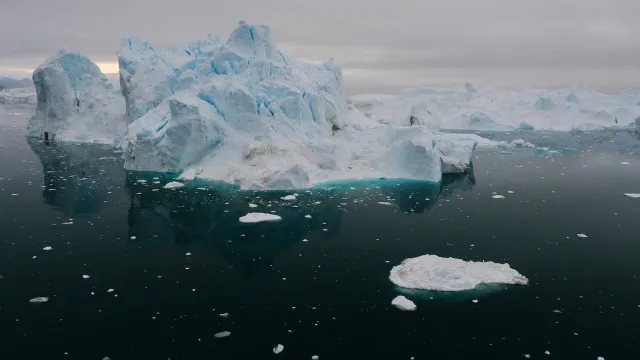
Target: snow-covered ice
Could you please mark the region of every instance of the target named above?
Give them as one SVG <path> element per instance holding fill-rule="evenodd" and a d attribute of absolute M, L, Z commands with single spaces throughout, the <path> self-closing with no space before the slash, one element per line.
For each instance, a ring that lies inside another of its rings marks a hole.
<path fill-rule="evenodd" d="M 292 201 L 296 200 L 296 196 L 294 195 L 287 195 L 285 196 L 280 198 L 283 200 L 288 201 Z"/>
<path fill-rule="evenodd" d="M 45 251 L 49 251 L 53 249 L 51 246 L 46 246 L 42 249 Z"/>
<path fill-rule="evenodd" d="M 284 350 L 284 346 L 280 344 L 276 345 L 273 349 L 273 353 L 275 354 L 278 354 L 282 352 Z"/>
<path fill-rule="evenodd" d="M 389 279 L 396 285 L 403 288 L 442 291 L 459 291 L 472 289 L 481 284 L 491 284 L 498 283 L 527 285 L 528 279 L 506 264 L 490 262 L 482 262 L 466 261 L 454 258 L 444 258 L 433 255 L 424 255 L 419 257 L 406 259 L 399 265 L 392 268 Z"/>
<path fill-rule="evenodd" d="M 38 297 L 30 299 L 30 303 L 41 303 L 48 302 L 49 298 L 47 297 Z"/>
<path fill-rule="evenodd" d="M 502 199 L 506 198 L 502 195 L 496 194 L 497 195 L 493 195 L 492 198 L 497 199 Z"/>
<path fill-rule="evenodd" d="M 251 223 L 266 222 L 279 221 L 283 219 L 280 216 L 272 214 L 264 213 L 253 213 L 253 212 L 245 215 L 239 218 L 239 221 L 245 223 Z"/>
<path fill-rule="evenodd" d="M 586 234 L 580 233 L 576 235 L 580 238 L 587 238 L 588 236 Z"/>
<path fill-rule="evenodd" d="M 228 331 L 222 331 L 224 332 L 219 332 L 215 334 L 214 335 L 215 338 L 224 338 L 229 336 L 232 334 Z"/>
<path fill-rule="evenodd" d="M 172 181 L 168 183 L 163 187 L 166 189 L 176 189 L 180 188 L 184 186 L 184 184 L 179 182 Z"/>
<path fill-rule="evenodd" d="M 626 193 L 623 195 L 631 198 L 640 198 L 640 194 L 638 193 Z"/>
<path fill-rule="evenodd" d="M 405 297 L 400 295 L 393 299 L 391 303 L 392 305 L 401 310 L 408 311 L 412 311 L 416 310 L 417 306 L 410 300 Z"/>

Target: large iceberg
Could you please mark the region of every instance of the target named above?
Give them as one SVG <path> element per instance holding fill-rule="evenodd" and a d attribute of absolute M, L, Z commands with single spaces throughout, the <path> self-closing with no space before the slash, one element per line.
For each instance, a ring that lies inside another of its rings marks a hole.
<path fill-rule="evenodd" d="M 41 65 L 33 74 L 37 95 L 37 110 L 28 127 L 28 135 L 66 141 L 111 143 L 122 146 L 125 169 L 182 174 L 181 179 L 216 179 L 251 189 L 288 189 L 309 187 L 319 183 L 341 180 L 369 178 L 399 178 L 440 183 L 443 173 L 462 173 L 469 167 L 475 146 L 488 143 L 476 135 L 440 134 L 438 124 L 427 106 L 399 101 L 392 108 L 379 110 L 375 116 L 358 108 L 360 103 L 348 104 L 339 66 L 332 60 L 320 64 L 300 61 L 289 57 L 280 50 L 272 39 L 269 27 L 240 23 L 226 41 L 211 35 L 182 47 L 159 50 L 146 41 L 132 37 L 124 39 L 118 52 L 120 71 L 120 95 L 95 64 L 85 57 L 75 53 L 61 52 Z"/>
<path fill-rule="evenodd" d="M 46 137 L 58 140 L 80 142 L 117 143 L 125 133 L 127 124 L 122 115 L 124 104 L 123 100 L 115 91 L 112 85 L 98 67 L 86 57 L 76 53 L 61 51 L 53 57 L 48 59 L 33 72 L 33 80 L 37 94 L 36 114 L 31 118 L 26 131 L 29 136 Z"/>
<path fill-rule="evenodd" d="M 552 130 L 565 131 L 580 129 L 590 130 L 612 128 L 623 128 L 633 123 L 640 115 L 640 93 L 632 94 L 602 94 L 583 86 L 576 86 L 567 89 L 514 91 L 492 88 L 477 90 L 468 82 L 464 88 L 456 89 L 421 88 L 406 90 L 394 96 L 367 94 L 350 97 L 349 102 L 371 120 L 380 123 L 404 124 L 419 123 L 425 124 L 434 129 L 474 131 Z"/>
<path fill-rule="evenodd" d="M 419 257 L 406 259 L 399 265 L 392 268 L 389 279 L 400 288 L 439 291 L 456 291 L 471 290 L 482 284 L 517 284 L 524 285 L 528 284 L 528 279 L 512 268 L 507 264 L 503 264 L 491 262 L 477 262 L 451 258 L 444 258 L 433 255 L 424 255 Z"/>
<path fill-rule="evenodd" d="M 366 117 L 354 106 L 347 105 L 341 70 L 332 60 L 319 64 L 297 61 L 281 52 L 271 38 L 269 28 L 241 22 L 225 43 L 213 35 L 185 47 L 156 52 L 146 40 L 125 39 L 119 52 L 121 89 L 126 101 L 126 117 L 131 122 L 123 143 L 125 154 L 125 167 L 130 170 L 154 171 L 195 174 L 195 177 L 220 180 L 236 184 L 244 188 L 269 189 L 303 188 L 322 182 L 359 178 L 400 178 L 439 182 L 443 172 L 462 172 L 468 166 L 477 141 L 469 136 L 465 140 L 431 131 L 422 118 L 415 122 L 416 127 L 410 131 L 405 130 L 409 124 L 381 124 Z M 419 106 L 415 112 L 422 114 Z"/>

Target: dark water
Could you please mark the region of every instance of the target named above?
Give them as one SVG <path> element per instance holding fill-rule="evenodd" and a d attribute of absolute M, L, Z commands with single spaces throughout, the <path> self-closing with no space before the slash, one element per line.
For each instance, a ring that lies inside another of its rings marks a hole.
<path fill-rule="evenodd" d="M 15 117 L 0 121 L 0 359 L 246 359 L 309 359 L 316 354 L 321 359 L 513 359 L 525 358 L 574 359 L 640 359 L 640 221 L 640 199 L 626 198 L 623 193 L 640 193 L 640 161 L 635 153 L 640 143 L 631 133 L 551 133 L 516 136 L 547 144 L 560 152 L 526 150 L 477 152 L 473 173 L 447 179 L 440 187 L 385 181 L 302 191 L 294 203 L 279 199 L 290 192 L 239 192 L 224 186 L 201 183 L 174 191 L 161 188 L 169 180 L 153 174 L 126 174 L 116 151 L 110 148 L 28 142 L 22 135 L 23 118 Z M 409 295 L 419 307 L 415 312 L 401 312 L 389 304 L 399 292 L 388 279 L 389 269 L 406 258 L 425 254 L 508 263 L 531 280 L 529 286 L 500 286 L 493 289 L 452 294 Z M 275 212 L 284 219 L 279 223 L 240 224 L 238 218 L 250 211 Z M 33 304 L 28 300 L 41 296 L 50 297 L 47 303 Z M 213 334 L 229 330 L 232 336 L 218 340 Z M 272 347 L 282 343 L 285 351 L 274 356 Z M 495 192 L 507 197 L 498 201 L 490 196 Z"/>

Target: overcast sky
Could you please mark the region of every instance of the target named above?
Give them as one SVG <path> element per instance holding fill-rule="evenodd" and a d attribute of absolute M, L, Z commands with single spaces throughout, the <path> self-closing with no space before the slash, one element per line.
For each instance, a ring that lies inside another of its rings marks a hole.
<path fill-rule="evenodd" d="M 500 86 L 514 88 L 567 86 L 580 83 L 605 91 L 621 91 L 640 88 L 640 0 L 324 0 L 320 1 L 284 0 L 203 1 L 199 0 L 21 0 L 3 1 L 0 7 L 0 75 L 24 68 L 33 68 L 60 48 L 81 52 L 96 62 L 115 62 L 115 52 L 122 36 L 137 35 L 150 41 L 157 47 L 182 44 L 213 32 L 226 38 L 240 20 L 270 25 L 274 39 L 282 50 L 295 57 L 313 60 L 325 60 L 333 56 L 342 66 L 350 93 L 375 92 L 394 92 L 403 88 L 422 86 L 460 86 L 467 80 L 478 86 Z"/>

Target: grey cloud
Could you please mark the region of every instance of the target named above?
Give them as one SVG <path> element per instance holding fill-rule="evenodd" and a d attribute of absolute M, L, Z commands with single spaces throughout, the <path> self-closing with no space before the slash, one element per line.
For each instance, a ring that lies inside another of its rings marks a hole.
<path fill-rule="evenodd" d="M 0 66 L 33 67 L 61 47 L 87 54 L 95 61 L 112 61 L 121 38 L 128 35 L 138 35 L 161 47 L 184 43 L 212 32 L 226 37 L 241 19 L 270 25 L 275 40 L 296 56 L 313 60 L 337 59 L 346 69 L 375 70 L 381 75 L 376 85 L 365 77 L 345 76 L 351 88 L 380 88 L 388 84 L 388 89 L 411 84 L 411 78 L 392 78 L 399 71 L 413 71 L 418 78 L 430 81 L 433 71 L 460 73 L 492 83 L 527 87 L 526 78 L 553 78 L 560 70 L 568 83 L 596 81 L 609 88 L 629 86 L 612 76 L 609 84 L 601 72 L 627 73 L 626 78 L 637 76 L 640 65 L 640 22 L 636 20 L 640 12 L 640 0 L 393 0 L 332 0 L 316 1 L 282 0 L 209 1 L 189 0 L 174 1 L 160 0 L 22 0 L 3 4 L 0 16 Z M 516 83 L 513 76 L 506 77 L 500 69 L 520 70 L 522 82 Z M 457 81 L 458 76 L 443 76 L 441 81 Z"/>

